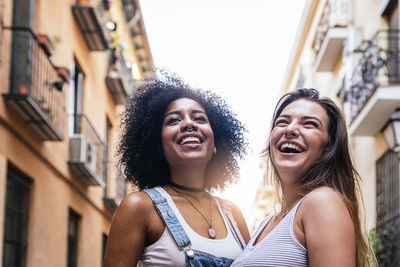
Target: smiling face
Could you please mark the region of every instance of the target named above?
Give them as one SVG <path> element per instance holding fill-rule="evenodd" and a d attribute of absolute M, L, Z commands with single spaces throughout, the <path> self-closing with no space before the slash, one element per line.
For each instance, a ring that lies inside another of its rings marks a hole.
<path fill-rule="evenodd" d="M 164 115 L 162 130 L 162 142 L 164 155 L 170 167 L 181 166 L 201 166 L 205 167 L 212 157 L 215 152 L 214 137 L 212 129 L 207 116 L 200 104 L 193 100 L 188 98 L 179 98 L 170 103 Z"/>
<path fill-rule="evenodd" d="M 274 127 L 271 133 L 270 144 L 272 160 L 275 167 L 279 174 L 282 183 L 299 183 L 311 165 L 320 158 L 328 139 L 329 118 L 324 108 L 318 103 L 304 99 L 300 99 L 293 102 L 285 107 L 275 121 Z"/>

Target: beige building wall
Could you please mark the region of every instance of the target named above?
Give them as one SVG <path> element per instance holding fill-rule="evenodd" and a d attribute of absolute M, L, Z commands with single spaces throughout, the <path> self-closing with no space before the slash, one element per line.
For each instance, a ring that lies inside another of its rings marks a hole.
<path fill-rule="evenodd" d="M 31 30 L 36 34 L 46 34 L 53 44 L 54 52 L 49 58 L 56 67 L 65 67 L 72 76 L 74 61 L 78 62 L 85 76 L 83 82 L 82 113 L 86 115 L 103 143 L 106 137 L 106 120 L 112 125 L 109 135 L 109 157 L 103 164 L 108 164 L 107 186 L 97 185 L 88 185 L 82 177 L 69 164 L 71 143 L 69 134 L 70 98 L 73 76 L 68 78 L 63 88 L 61 105 L 65 114 L 63 121 L 63 140 L 50 141 L 46 140 L 33 130 L 32 123 L 28 123 L 5 96 L 0 98 L 0 263 L 3 257 L 4 226 L 7 188 L 7 175 L 11 167 L 30 181 L 29 216 L 27 235 L 26 267 L 44 267 L 67 266 L 68 236 L 68 221 L 70 209 L 80 215 L 77 261 L 77 266 L 100 267 L 102 263 L 103 243 L 103 234 L 108 235 L 115 206 L 111 206 L 103 199 L 107 198 L 118 204 L 121 197 L 117 192 L 117 179 L 121 179 L 121 175 L 115 164 L 115 146 L 119 135 L 120 115 L 124 109 L 124 105 L 115 101 L 105 80 L 110 73 L 109 48 L 99 51 L 93 51 L 89 49 L 72 11 L 72 7 L 77 3 L 73 0 L 63 1 L 42 0 L 34 2 L 34 17 Z M 154 76 L 152 69 L 153 62 L 137 0 L 121 1 L 114 0 L 109 11 L 110 18 L 117 23 L 118 45 L 123 43 L 124 49 L 121 50 L 126 62 L 138 65 L 140 79 Z M 13 26 L 13 5 L 23 0 L 0 0 L 1 23 L 0 28 L 0 94 L 5 95 L 11 94 L 10 87 L 12 39 L 12 33 L 16 30 Z M 137 18 L 129 24 L 125 16 L 124 5 L 129 2 L 138 8 Z M 131 37 L 129 27 L 133 27 L 141 33 L 137 36 Z M 141 42 L 141 47 L 135 46 L 135 42 Z M 88 1 L 92 4 L 96 4 L 100 1 Z M 47 116 L 53 116 L 50 109 Z"/>

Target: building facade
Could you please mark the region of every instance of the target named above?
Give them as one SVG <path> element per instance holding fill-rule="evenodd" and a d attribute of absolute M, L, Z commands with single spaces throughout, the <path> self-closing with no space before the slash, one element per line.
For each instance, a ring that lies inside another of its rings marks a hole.
<path fill-rule="evenodd" d="M 136 80 L 154 77 L 153 63 L 138 0 L 69 0 L 63 1 L 41 0 L 0 0 L 0 147 L 0 265 L 7 267 L 101 266 L 109 229 L 114 211 L 125 194 L 127 189 L 114 155 L 119 132 L 120 116 L 127 98 L 135 88 Z"/>
<path fill-rule="evenodd" d="M 381 266 L 400 266 L 400 157 L 398 148 L 389 147 L 383 133 L 390 130 L 390 120 L 400 103 L 400 41 L 398 0 L 307 0 L 292 52 L 287 67 L 282 89 L 282 93 L 301 87 L 316 88 L 324 95 L 332 98 L 341 107 L 346 118 L 354 162 L 362 180 L 361 189 L 365 207 L 366 228 L 369 232 L 372 228 L 371 239 Z"/>
<path fill-rule="evenodd" d="M 247 222 L 251 236 L 256 232 L 257 228 L 267 216 L 273 213 L 281 207 L 276 204 L 277 202 L 275 196 L 275 192 L 273 187 L 267 182 L 267 178 L 265 176 L 260 183 L 257 188 L 256 194 L 250 210 L 248 218 L 251 218 L 251 220 Z M 265 170 L 265 167 L 262 168 Z"/>

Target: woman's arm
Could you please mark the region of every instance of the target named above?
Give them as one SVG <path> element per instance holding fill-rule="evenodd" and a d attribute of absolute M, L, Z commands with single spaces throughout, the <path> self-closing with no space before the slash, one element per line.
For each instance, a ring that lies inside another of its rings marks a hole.
<path fill-rule="evenodd" d="M 104 262 L 104 267 L 135 267 L 139 260 L 140 255 L 145 245 L 149 214 L 149 210 L 154 210 L 151 200 L 141 192 L 130 194 L 122 201 L 113 219 L 108 239 Z"/>
<path fill-rule="evenodd" d="M 354 228 L 349 212 L 340 194 L 329 188 L 324 187 L 314 191 L 308 195 L 300 207 L 302 208 L 301 215 L 301 220 L 304 231 L 305 239 L 305 244 L 308 250 L 309 266 L 313 267 L 318 266 L 322 266 L 327 267 L 332 266 L 353 267 L 356 263 L 356 250 Z"/>

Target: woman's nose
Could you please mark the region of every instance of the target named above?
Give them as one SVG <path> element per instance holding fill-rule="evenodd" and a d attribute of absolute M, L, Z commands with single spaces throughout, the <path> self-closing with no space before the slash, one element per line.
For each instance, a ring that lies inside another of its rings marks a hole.
<path fill-rule="evenodd" d="M 300 134 L 299 133 L 298 127 L 296 123 L 292 122 L 293 123 L 288 124 L 286 128 L 285 129 L 284 134 L 286 138 L 291 138 L 296 137 Z"/>
<path fill-rule="evenodd" d="M 183 132 L 187 131 L 188 132 L 196 131 L 197 129 L 197 128 L 193 120 L 189 119 L 185 119 L 185 121 L 184 119 L 181 125 L 181 131 Z"/>

